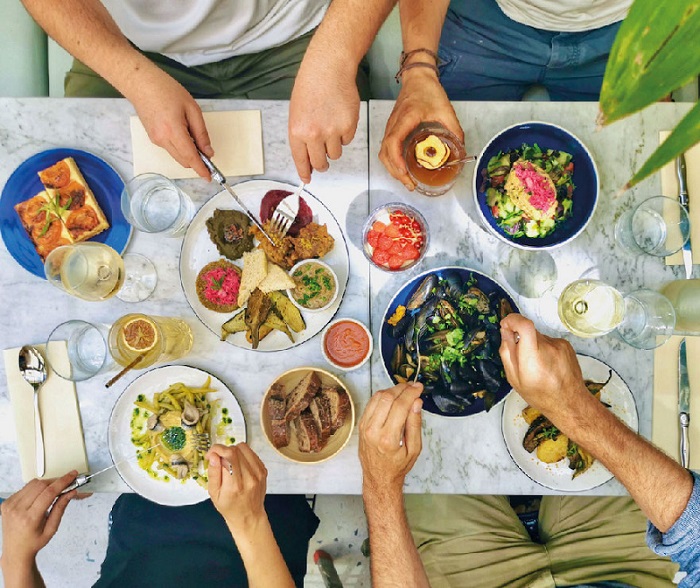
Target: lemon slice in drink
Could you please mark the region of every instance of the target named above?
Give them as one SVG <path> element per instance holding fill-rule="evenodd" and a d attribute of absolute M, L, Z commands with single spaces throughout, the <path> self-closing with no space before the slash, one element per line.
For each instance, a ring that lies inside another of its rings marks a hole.
<path fill-rule="evenodd" d="M 154 348 L 158 341 L 158 333 L 155 324 L 151 321 L 145 318 L 138 317 L 131 320 L 124 325 L 121 331 L 121 336 L 125 346 L 129 350 L 141 353 L 146 352 Z"/>

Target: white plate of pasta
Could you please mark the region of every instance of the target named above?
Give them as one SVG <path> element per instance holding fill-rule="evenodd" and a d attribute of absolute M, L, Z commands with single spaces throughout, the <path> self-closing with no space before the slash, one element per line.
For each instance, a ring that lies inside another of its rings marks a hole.
<path fill-rule="evenodd" d="M 150 370 L 137 378 L 125 389 L 112 410 L 109 429 L 109 447 L 112 458 L 120 475 L 133 491 L 152 501 L 163 505 L 178 506 L 198 503 L 208 498 L 205 453 L 197 447 L 196 437 L 207 432 L 212 443 L 232 444 L 246 440 L 245 420 L 240 405 L 229 388 L 217 378 L 205 371 L 189 366 L 166 366 Z"/>

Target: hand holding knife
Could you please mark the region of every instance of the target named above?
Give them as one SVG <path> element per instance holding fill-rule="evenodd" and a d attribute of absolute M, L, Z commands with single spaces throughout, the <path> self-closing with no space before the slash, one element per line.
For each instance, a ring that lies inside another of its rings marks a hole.
<path fill-rule="evenodd" d="M 676 170 L 679 186 L 679 201 L 688 214 L 690 214 L 689 207 L 689 198 L 687 185 L 686 164 L 683 153 L 676 158 Z M 682 248 L 682 253 L 685 269 L 686 279 L 690 279 L 692 276 L 693 264 L 691 244 L 691 240 L 689 237 Z"/>
<path fill-rule="evenodd" d="M 209 158 L 204 153 L 197 149 L 200 157 L 211 174 L 212 179 L 220 184 L 236 201 L 243 211 L 269 241 L 275 246 L 277 246 L 275 242 L 270 236 L 255 216 L 245 205 L 239 197 L 233 190 L 227 182 L 225 177 L 222 173 Z"/>

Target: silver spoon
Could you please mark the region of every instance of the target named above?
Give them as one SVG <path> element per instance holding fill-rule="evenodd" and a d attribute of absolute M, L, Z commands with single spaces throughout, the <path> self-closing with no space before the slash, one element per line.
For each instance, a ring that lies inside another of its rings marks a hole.
<path fill-rule="evenodd" d="M 34 391 L 34 414 L 36 441 L 36 477 L 42 477 L 45 472 L 45 463 L 44 446 L 40 412 L 39 413 L 38 392 L 45 381 L 47 377 L 47 371 L 44 360 L 41 354 L 35 347 L 29 346 L 23 346 L 19 353 L 19 369 L 22 376 L 32 387 Z"/>
<path fill-rule="evenodd" d="M 477 157 L 472 155 L 473 156 L 467 156 L 461 159 L 450 161 L 442 165 L 444 166 L 441 167 L 447 167 L 470 162 L 476 161 Z"/>

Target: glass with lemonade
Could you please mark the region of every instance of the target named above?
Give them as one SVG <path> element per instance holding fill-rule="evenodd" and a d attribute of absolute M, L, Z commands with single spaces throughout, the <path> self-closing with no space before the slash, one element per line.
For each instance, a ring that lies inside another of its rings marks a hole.
<path fill-rule="evenodd" d="M 129 366 L 136 369 L 148 367 L 157 362 L 163 362 L 178 359 L 188 354 L 193 344 L 193 336 L 191 328 L 184 320 L 172 317 L 150 316 L 133 312 L 122 317 L 115 322 L 109 332 L 109 351 L 116 362 L 125 367 Z"/>

